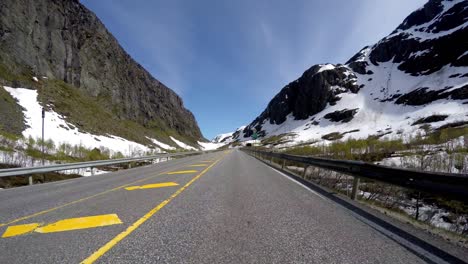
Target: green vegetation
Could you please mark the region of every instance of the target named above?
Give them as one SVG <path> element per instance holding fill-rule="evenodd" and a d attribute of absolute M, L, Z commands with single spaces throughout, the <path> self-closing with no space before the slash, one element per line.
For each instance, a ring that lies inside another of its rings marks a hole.
<path fill-rule="evenodd" d="M 0 111 L 1 115 L 0 122 L 0 133 L 9 134 L 14 134 L 19 135 L 23 130 L 25 126 L 24 123 L 24 116 L 21 108 L 16 102 L 14 98 L 4 89 L 0 85 Z"/>
<path fill-rule="evenodd" d="M 301 146 L 290 148 L 284 152 L 297 155 L 315 155 L 352 160 L 361 160 L 370 162 L 379 161 L 397 152 L 401 152 L 404 155 L 413 155 L 425 151 L 423 146 L 430 145 L 443 145 L 448 153 L 468 153 L 468 127 L 460 128 L 447 128 L 431 132 L 424 135 L 420 133 L 414 136 L 410 136 L 406 142 L 401 138 L 383 138 L 369 137 L 366 139 L 350 139 L 343 141 L 335 141 L 328 144 L 317 145 Z M 453 140 L 462 136 L 466 137 L 464 146 L 454 146 Z M 405 151 L 412 151 L 406 154 Z"/>
<path fill-rule="evenodd" d="M 342 138 L 343 138 L 343 134 L 338 132 L 333 132 L 322 136 L 322 139 L 333 141 L 334 140 L 338 140 Z"/>
<path fill-rule="evenodd" d="M 322 154 L 324 150 L 323 149 L 322 147 L 312 146 L 301 146 L 303 147 L 299 147 L 288 149 L 286 152 L 286 153 L 294 155 L 306 155 L 304 156 L 313 155 L 311 156 Z"/>
<path fill-rule="evenodd" d="M 73 145 L 66 143 L 64 143 L 57 145 L 53 141 L 49 139 L 44 142 L 39 138 L 35 139 L 31 137 L 27 138 L 27 139 L 13 135 L 8 138 L 2 132 L 0 135 L 0 150 L 8 152 L 12 152 L 17 151 L 27 156 L 15 161 L 13 152 L 11 159 L 11 164 L 15 164 L 23 166 L 26 165 L 21 163 L 27 163 L 27 158 L 34 160 L 39 160 L 43 159 L 54 162 L 73 162 L 86 161 L 103 160 L 113 158 L 122 158 L 125 156 L 119 152 L 111 154 L 111 151 L 107 148 L 103 147 L 91 149 L 80 145 Z M 42 147 L 44 147 L 44 155 L 42 152 Z"/>
<path fill-rule="evenodd" d="M 416 146 L 419 145 L 431 145 L 444 144 L 451 140 L 458 138 L 462 136 L 468 136 L 468 127 L 456 127 L 454 128 L 450 127 L 431 132 L 424 135 L 420 133 L 410 139 L 410 145 Z"/>
<path fill-rule="evenodd" d="M 75 126 L 80 130 L 89 132 L 98 135 L 102 135 L 109 134 L 119 136 L 146 145 L 152 144 L 145 136 L 154 138 L 169 145 L 176 145 L 168 138 L 171 136 L 187 143 L 196 144 L 196 139 L 188 138 L 180 136 L 176 131 L 167 127 L 162 120 L 155 119 L 149 122 L 144 126 L 135 121 L 119 118 L 121 110 L 118 106 L 112 104 L 110 95 L 99 95 L 97 98 L 91 97 L 82 91 L 60 80 L 50 80 L 44 82 L 43 89 L 39 89 L 39 101 L 46 105 L 51 105 L 56 112 L 66 117 L 67 122 Z"/>
<path fill-rule="evenodd" d="M 388 156 L 396 151 L 405 149 L 402 139 L 395 140 L 385 139 L 367 138 L 369 139 L 351 139 L 344 141 L 337 141 L 333 142 L 328 145 L 314 146 L 303 146 L 289 149 L 284 152 L 299 155 L 321 155 L 333 158 L 338 158 L 352 160 L 377 161 Z"/>
<path fill-rule="evenodd" d="M 287 138 L 292 135 L 291 134 L 286 133 L 284 134 L 283 134 L 271 136 L 262 140 L 261 143 L 264 145 L 274 145 L 283 144 L 291 141 Z"/>
<path fill-rule="evenodd" d="M 81 177 L 80 175 L 70 174 L 63 174 L 57 173 L 51 172 L 53 173 L 41 174 L 36 174 L 31 177 L 33 177 L 33 181 L 35 184 L 40 183 L 51 182 Z M 10 188 L 14 187 L 25 186 L 29 184 L 29 180 L 28 177 L 18 176 L 12 176 L 10 177 L 1 177 L 0 180 L 0 188 Z"/>
<path fill-rule="evenodd" d="M 22 87 L 37 88 L 40 86 L 31 78 L 34 76 L 33 71 L 30 67 L 20 66 L 13 62 L 9 61 L 5 61 L 6 58 L 0 58 L 0 84 L 9 86 L 18 87 Z"/>
<path fill-rule="evenodd" d="M 23 137 L 22 136 L 15 134 L 0 130 L 0 140 L 2 140 L 2 138 L 8 140 L 18 141 L 19 140 Z"/>

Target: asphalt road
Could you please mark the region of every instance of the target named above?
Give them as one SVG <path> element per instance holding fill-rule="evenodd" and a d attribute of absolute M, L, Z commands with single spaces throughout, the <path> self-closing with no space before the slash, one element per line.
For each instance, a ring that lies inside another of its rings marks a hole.
<path fill-rule="evenodd" d="M 162 163 L 108 174 L 0 191 L 0 263 L 222 263 L 426 263 L 427 259 L 422 259 L 414 252 L 360 219 L 341 206 L 292 180 L 283 174 L 238 150 L 233 150 L 183 158 Z"/>

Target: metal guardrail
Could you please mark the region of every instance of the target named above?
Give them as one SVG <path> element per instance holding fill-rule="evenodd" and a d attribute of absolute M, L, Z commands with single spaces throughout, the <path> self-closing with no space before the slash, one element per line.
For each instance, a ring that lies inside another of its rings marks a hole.
<path fill-rule="evenodd" d="M 86 168 L 90 167 L 90 168 L 113 165 L 134 162 L 165 158 L 181 156 L 203 154 L 208 152 L 199 151 L 197 152 L 186 152 L 148 156 L 143 157 L 127 158 L 108 160 L 103 160 L 84 162 L 71 163 L 50 165 L 33 167 L 25 167 L 5 169 L 0 169 L 0 177 L 18 176 L 59 171 L 75 169 Z"/>
<path fill-rule="evenodd" d="M 358 190 L 359 180 L 360 177 L 374 180 L 420 191 L 439 195 L 461 201 L 468 202 L 468 174 L 428 172 L 410 169 L 398 168 L 372 164 L 360 161 L 337 160 L 302 156 L 291 155 L 282 153 L 269 152 L 250 149 L 244 149 L 244 150 L 266 158 L 275 158 L 283 160 L 282 168 L 284 168 L 284 161 L 293 161 L 305 164 L 305 169 L 309 166 L 314 166 L 354 176 L 353 188 L 351 198 L 355 199 Z"/>

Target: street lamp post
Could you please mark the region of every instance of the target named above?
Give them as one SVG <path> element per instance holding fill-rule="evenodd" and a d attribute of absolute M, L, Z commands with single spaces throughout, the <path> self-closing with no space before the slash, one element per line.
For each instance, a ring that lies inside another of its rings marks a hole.
<path fill-rule="evenodd" d="M 42 139 L 41 146 L 42 162 L 41 160 L 42 165 L 44 165 L 44 161 L 45 157 L 44 152 L 44 124 L 45 114 L 45 110 L 46 109 L 42 108 Z M 29 185 L 33 185 L 33 177 L 31 176 L 29 176 Z M 43 181 L 44 183 L 45 178 L 43 175 Z"/>
<path fill-rule="evenodd" d="M 45 110 L 46 109 L 42 108 L 42 149 L 41 147 L 42 155 L 42 165 L 44 165 L 44 157 L 45 159 L 44 147 L 45 143 L 44 138 L 44 126 L 45 114 Z"/>
<path fill-rule="evenodd" d="M 44 148 L 45 144 L 44 133 L 45 114 L 45 110 L 43 106 L 42 111 L 42 150 L 41 148 L 42 154 L 42 166 L 44 166 L 45 162 L 45 153 Z M 45 175 L 43 175 L 42 180 L 43 184 L 45 181 Z"/>

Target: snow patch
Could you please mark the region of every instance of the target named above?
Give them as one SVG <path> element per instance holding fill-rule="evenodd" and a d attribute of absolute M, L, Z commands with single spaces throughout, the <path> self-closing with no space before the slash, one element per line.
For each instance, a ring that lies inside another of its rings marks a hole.
<path fill-rule="evenodd" d="M 161 148 L 168 150 L 175 150 L 176 148 L 169 145 L 161 142 L 153 138 L 147 137 L 146 138 L 148 139 L 153 142 L 153 143 Z"/>
<path fill-rule="evenodd" d="M 114 153 L 119 152 L 127 156 L 140 156 L 151 149 L 143 145 L 114 135 L 96 135 L 80 131 L 74 126 L 66 122 L 63 116 L 60 115 L 52 110 L 46 110 L 45 115 L 45 139 L 52 139 L 56 144 L 67 143 L 73 145 L 81 145 L 87 148 L 98 148 L 101 146 L 108 148 Z M 36 90 L 21 88 L 13 88 L 4 86 L 4 89 L 12 95 L 24 109 L 24 113 L 26 124 L 29 127 L 22 133 L 24 137 L 40 138 L 42 134 L 42 118 L 41 116 L 42 108 L 37 99 L 38 94 Z"/>
<path fill-rule="evenodd" d="M 207 142 L 202 142 L 198 141 L 198 143 L 201 147 L 201 149 L 206 151 L 207 150 L 214 150 L 219 148 L 227 144 L 223 143 L 219 143 Z"/>
<path fill-rule="evenodd" d="M 325 64 L 323 65 L 319 65 L 322 67 L 316 72 L 319 73 L 323 71 L 331 70 L 335 69 L 335 66 L 332 64 Z"/>
<path fill-rule="evenodd" d="M 195 151 L 199 149 L 193 147 L 178 140 L 171 136 L 170 135 L 171 140 L 172 140 L 179 146 L 184 149 L 189 150 L 195 150 Z"/>
<path fill-rule="evenodd" d="M 211 142 L 216 143 L 218 143 L 223 142 L 226 138 L 231 137 L 232 137 L 232 136 L 234 132 L 229 132 L 231 133 L 225 133 L 217 135 L 215 138 L 213 138 Z"/>

